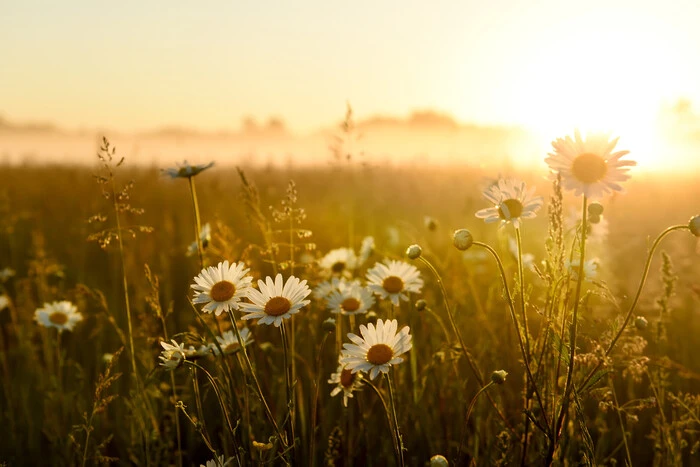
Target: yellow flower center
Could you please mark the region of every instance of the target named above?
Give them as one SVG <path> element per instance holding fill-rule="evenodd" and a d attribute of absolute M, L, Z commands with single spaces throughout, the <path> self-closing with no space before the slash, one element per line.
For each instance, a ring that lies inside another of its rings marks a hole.
<path fill-rule="evenodd" d="M 403 290 L 404 286 L 403 280 L 399 277 L 395 276 L 387 276 L 383 281 L 382 286 L 388 293 L 393 294 L 401 292 Z"/>
<path fill-rule="evenodd" d="M 268 301 L 265 306 L 264 311 L 267 315 L 274 316 L 279 316 L 284 314 L 288 312 L 291 308 L 291 304 L 289 300 L 285 297 L 277 296 L 279 297 L 274 297 L 269 300 Z"/>
<path fill-rule="evenodd" d="M 332 273 L 339 274 L 343 272 L 346 266 L 346 262 L 338 261 L 331 266 L 331 269 Z"/>
<path fill-rule="evenodd" d="M 351 387 L 351 386 L 355 379 L 356 375 L 352 373 L 352 371 L 348 369 L 344 369 L 341 371 L 340 378 L 340 383 L 343 387 L 347 388 Z"/>
<path fill-rule="evenodd" d="M 571 169 L 571 171 L 575 178 L 585 184 L 591 184 L 602 180 L 608 171 L 607 163 L 603 158 L 596 154 L 590 153 L 583 153 L 576 157 L 573 162 Z"/>
<path fill-rule="evenodd" d="M 353 297 L 349 297 L 351 298 L 346 298 L 341 304 L 341 308 L 345 311 L 351 312 L 355 311 L 359 309 L 361 304 L 360 301 Z"/>
<path fill-rule="evenodd" d="M 59 326 L 65 325 L 68 321 L 68 316 L 63 312 L 59 311 L 55 311 L 49 315 L 49 320 L 50 322 Z"/>
<path fill-rule="evenodd" d="M 508 220 L 518 218 L 522 213 L 523 209 L 523 205 L 519 200 L 513 199 L 508 199 L 503 201 L 499 207 L 498 212 L 501 219 Z"/>
<path fill-rule="evenodd" d="M 367 354 L 367 361 L 375 365 L 382 365 L 388 363 L 392 359 L 393 355 L 393 351 L 388 345 L 384 344 L 374 344 L 369 350 Z"/>
<path fill-rule="evenodd" d="M 212 286 L 211 290 L 210 295 L 213 300 L 217 302 L 225 302 L 231 299 L 234 295 L 236 291 L 236 287 L 233 283 L 224 280 L 216 283 Z"/>

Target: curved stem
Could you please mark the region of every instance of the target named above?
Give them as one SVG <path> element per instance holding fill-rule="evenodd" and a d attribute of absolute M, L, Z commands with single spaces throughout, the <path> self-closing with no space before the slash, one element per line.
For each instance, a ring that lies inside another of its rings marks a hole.
<path fill-rule="evenodd" d="M 529 329 L 525 304 L 525 296 L 524 277 L 522 255 L 522 249 L 520 228 L 515 227 L 518 257 L 518 268 L 520 291 L 520 300 L 525 338 L 525 348 L 529 357 L 530 353 Z"/>
<path fill-rule="evenodd" d="M 578 313 L 581 289 L 585 273 L 585 259 L 587 228 L 587 213 L 588 199 L 584 194 L 582 204 L 582 214 L 581 231 L 580 252 L 576 286 L 574 298 L 572 320 L 570 331 L 570 354 L 565 389 L 561 407 L 556 424 L 554 428 L 554 444 L 559 437 L 559 433 L 569 407 L 569 400 L 573 386 L 573 377 L 575 361 L 578 321 Z"/>
<path fill-rule="evenodd" d="M 203 247 L 200 234 L 201 230 L 201 224 L 200 215 L 194 180 L 194 176 L 189 176 L 188 179 L 192 201 L 193 203 L 195 235 L 200 265 L 200 269 L 204 269 L 203 251 Z"/>
<path fill-rule="evenodd" d="M 396 438 L 396 433 L 393 427 L 393 423 L 391 414 L 390 410 L 385 401 L 379 390 L 369 379 L 364 379 L 365 383 L 374 390 L 381 402 L 384 410 L 389 428 L 392 434 L 392 441 L 396 457 L 396 461 L 400 462 L 401 457 L 399 441 Z"/>
<path fill-rule="evenodd" d="M 289 357 L 290 350 L 289 345 L 285 322 L 283 321 L 280 327 L 281 336 L 283 343 L 283 355 L 285 372 L 286 394 L 288 413 L 288 435 L 291 440 L 292 458 L 296 465 L 296 444 L 295 429 L 294 392 Z"/>
<path fill-rule="evenodd" d="M 522 354 L 527 375 L 537 398 L 539 404 L 542 409 L 542 415 L 545 422 L 545 426 L 549 426 L 547 419 L 547 415 L 544 409 L 544 405 L 539 390 L 532 374 L 528 356 L 525 350 L 522 336 L 518 322 L 512 297 L 510 293 L 503 265 L 497 253 L 493 248 L 486 244 L 481 242 L 476 241 L 472 244 L 486 249 L 494 258 L 499 268 L 504 289 L 508 305 L 515 328 L 521 353 Z"/>
<path fill-rule="evenodd" d="M 478 382 L 479 386 L 483 388 L 486 384 L 481 373 L 472 356 L 468 350 L 460 332 L 456 324 L 453 313 L 448 301 L 446 289 L 439 273 L 435 267 L 425 257 L 421 256 L 418 259 L 422 261 L 431 271 L 435 277 L 441 291 L 444 306 L 447 314 L 453 331 L 457 337 L 462 351 L 468 363 Z M 501 419 L 511 431 L 514 431 L 510 424 L 507 420 L 505 416 L 492 398 L 487 394 L 491 404 Z"/>
<path fill-rule="evenodd" d="M 324 347 L 330 333 L 325 333 L 320 346 L 316 362 L 316 368 L 317 374 L 315 391 L 314 392 L 314 397 L 312 407 L 311 427 L 310 436 L 311 438 L 309 455 L 311 459 L 311 466 L 315 466 L 315 448 L 316 434 L 315 434 L 317 415 L 317 409 L 321 379 L 321 359 Z"/>
<path fill-rule="evenodd" d="M 479 390 L 472 399 L 468 407 L 467 413 L 465 418 L 465 422 L 462 436 L 461 436 L 459 448 L 457 456 L 457 461 L 456 465 L 460 465 L 462 451 L 468 427 L 468 423 L 469 419 L 477 400 L 480 395 L 494 384 L 492 380 L 486 385 Z"/>
<path fill-rule="evenodd" d="M 636 308 L 648 275 L 650 268 L 652 259 L 656 249 L 664 237 L 674 231 L 679 230 L 689 230 L 688 225 L 676 225 L 667 228 L 657 236 L 648 253 L 644 269 L 637 291 L 624 320 L 623 324 L 613 338 L 605 352 L 604 356 L 608 357 L 612 351 L 615 345 L 622 335 L 630 321 Z M 603 364 L 605 360 L 601 360 L 587 376 L 580 386 L 583 389 L 586 385 Z"/>

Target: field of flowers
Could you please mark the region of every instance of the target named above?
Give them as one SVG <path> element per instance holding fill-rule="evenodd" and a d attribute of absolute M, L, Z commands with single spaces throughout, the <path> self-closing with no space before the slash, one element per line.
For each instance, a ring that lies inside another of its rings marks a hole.
<path fill-rule="evenodd" d="M 546 161 L 551 173 L 487 173 L 471 167 L 384 167 L 339 160 L 316 168 L 223 168 L 215 164 L 135 169 L 104 139 L 95 167 L 31 166 L 2 167 L 0 181 L 0 465 L 294 465 L 298 466 L 595 465 L 700 465 L 700 337 L 700 187 L 695 173 L 666 178 L 635 174 L 633 157 L 604 135 L 576 135 L 555 140 Z"/>

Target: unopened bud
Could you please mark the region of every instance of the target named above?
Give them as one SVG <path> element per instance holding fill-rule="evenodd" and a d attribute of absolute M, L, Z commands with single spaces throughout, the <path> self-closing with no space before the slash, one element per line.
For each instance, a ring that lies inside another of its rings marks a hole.
<path fill-rule="evenodd" d="M 505 370 L 497 370 L 492 373 L 491 377 L 491 381 L 495 384 L 504 384 L 505 381 L 508 374 Z"/>
<path fill-rule="evenodd" d="M 406 255 L 411 259 L 416 259 L 420 257 L 422 253 L 422 249 L 419 245 L 415 244 L 413 244 L 408 247 L 406 251 Z"/>
<path fill-rule="evenodd" d="M 463 251 L 469 249 L 473 244 L 473 237 L 471 233 L 466 229 L 459 229 L 454 232 L 453 239 L 454 246 L 458 249 Z"/>
<path fill-rule="evenodd" d="M 688 226 L 692 234 L 696 236 L 696 237 L 700 237 L 700 215 L 696 215 L 690 219 Z"/>
<path fill-rule="evenodd" d="M 602 215 L 604 210 L 603 206 L 599 203 L 595 202 L 589 204 L 588 209 L 588 214 L 591 216 L 598 216 Z"/>
<path fill-rule="evenodd" d="M 415 309 L 418 311 L 422 311 L 426 309 L 427 307 L 427 303 L 425 300 L 421 299 L 420 299 L 415 302 Z"/>
<path fill-rule="evenodd" d="M 336 324 L 335 319 L 331 318 L 327 318 L 329 319 L 324 320 L 322 324 L 322 327 L 323 331 L 330 333 L 335 331 L 336 327 Z"/>
<path fill-rule="evenodd" d="M 638 316 L 635 320 L 635 327 L 639 330 L 643 330 L 647 328 L 648 324 L 648 322 L 646 318 L 642 316 Z"/>
<path fill-rule="evenodd" d="M 449 465 L 448 461 L 447 460 L 444 456 L 440 455 L 436 455 L 432 456 L 429 463 L 430 467 L 448 467 Z"/>

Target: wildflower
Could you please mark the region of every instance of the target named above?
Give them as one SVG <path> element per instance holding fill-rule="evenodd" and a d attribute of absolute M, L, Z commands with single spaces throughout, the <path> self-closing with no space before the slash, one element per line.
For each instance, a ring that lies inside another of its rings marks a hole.
<path fill-rule="evenodd" d="M 323 321 L 322 325 L 322 329 L 326 332 L 331 333 L 329 332 L 334 332 L 336 329 L 336 320 L 330 317 Z"/>
<path fill-rule="evenodd" d="M 378 263 L 367 272 L 368 287 L 382 299 L 389 298 L 394 306 L 399 306 L 399 299 L 407 301 L 408 297 L 407 292 L 413 292 L 420 293 L 423 283 L 418 269 L 407 263 L 390 259 L 386 264 Z"/>
<path fill-rule="evenodd" d="M 363 239 L 360 249 L 358 260 L 358 265 L 364 264 L 367 260 L 373 253 L 375 249 L 375 242 L 373 236 L 368 236 Z"/>
<path fill-rule="evenodd" d="M 427 303 L 425 300 L 421 299 L 420 299 L 416 301 L 414 306 L 417 311 L 422 311 L 426 309 L 427 307 Z"/>
<path fill-rule="evenodd" d="M 171 344 L 161 340 L 161 345 L 163 349 L 159 358 L 161 360 L 160 364 L 167 370 L 173 370 L 180 366 L 186 358 L 186 352 L 185 354 L 184 344 L 179 344 L 173 339 Z"/>
<path fill-rule="evenodd" d="M 469 249 L 473 244 L 473 237 L 471 233 L 466 229 L 459 229 L 454 232 L 453 237 L 453 243 L 456 248 L 462 251 Z"/>
<path fill-rule="evenodd" d="M 506 380 L 506 378 L 508 374 L 506 371 L 502 370 L 497 370 L 492 373 L 491 377 L 491 381 L 495 384 L 504 384 Z"/>
<path fill-rule="evenodd" d="M 5 282 L 16 275 L 16 271 L 8 267 L 5 268 L 1 270 L 0 271 L 0 282 Z"/>
<path fill-rule="evenodd" d="M 72 331 L 77 323 L 83 320 L 82 314 L 77 311 L 77 307 L 69 301 L 56 301 L 51 303 L 44 303 L 43 307 L 36 310 L 34 316 L 34 320 L 43 326 L 48 328 L 53 327 L 58 329 L 59 334 L 65 330 Z"/>
<path fill-rule="evenodd" d="M 339 364 L 336 372 L 331 374 L 331 376 L 327 383 L 337 385 L 331 392 L 331 397 L 334 397 L 342 392 L 343 394 L 343 403 L 345 407 L 347 407 L 348 399 L 354 397 L 352 392 L 359 390 L 362 385 L 362 379 L 363 377 L 361 372 L 354 373 L 343 364 Z"/>
<path fill-rule="evenodd" d="M 485 198 L 493 203 L 493 207 L 483 209 L 476 212 L 476 217 L 484 219 L 486 223 L 499 222 L 503 225 L 511 221 L 517 229 L 520 225 L 520 219 L 534 218 L 537 212 L 543 204 L 543 198 L 540 196 L 534 197 L 534 188 L 527 190 L 524 182 L 513 180 L 500 179 L 497 184 L 492 185 L 483 192 Z"/>
<path fill-rule="evenodd" d="M 593 279 L 597 276 L 598 260 L 596 259 L 589 259 L 584 262 L 584 268 L 583 266 L 584 274 L 583 279 L 589 281 Z M 580 259 L 574 259 L 570 261 L 567 261 L 566 265 L 570 275 L 573 280 L 578 280 L 578 276 L 580 269 Z"/>
<path fill-rule="evenodd" d="M 574 190 L 576 196 L 583 195 L 590 198 L 599 198 L 613 191 L 623 191 L 619 183 L 628 179 L 628 167 L 637 165 L 635 161 L 620 159 L 630 151 L 621 151 L 613 152 L 619 138 L 609 140 L 609 135 L 603 134 L 588 134 L 585 140 L 581 138 L 580 132 L 576 130 L 573 139 L 569 136 L 555 140 L 552 144 L 554 150 L 545 160 L 553 171 L 561 175 L 563 187 L 569 190 Z"/>
<path fill-rule="evenodd" d="M 182 164 L 178 164 L 178 166 L 174 168 L 163 169 L 162 172 L 172 178 L 189 178 L 195 176 L 214 165 L 214 162 L 210 162 L 209 164 L 193 165 L 188 164 L 186 160 Z"/>
<path fill-rule="evenodd" d="M 281 274 L 277 274 L 273 282 L 272 278 L 268 276 L 265 282 L 258 280 L 258 290 L 251 288 L 248 293 L 248 298 L 252 303 L 241 303 L 242 310 L 248 314 L 243 316 L 243 320 L 259 318 L 258 324 L 273 324 L 278 328 L 281 324 L 283 319 L 287 319 L 311 302 L 304 299 L 312 292 L 306 284 L 306 280 L 301 281 L 294 276 L 290 276 L 285 284 Z"/>
<path fill-rule="evenodd" d="M 603 214 L 604 210 L 603 206 L 599 203 L 595 202 L 589 204 L 587 209 L 590 216 L 600 216 Z"/>
<path fill-rule="evenodd" d="M 209 223 L 207 223 L 200 229 L 200 240 L 203 249 L 206 249 L 211 241 L 211 228 Z M 188 247 L 187 252 L 187 256 L 192 256 L 198 253 L 198 246 L 197 241 L 193 241 Z"/>
<path fill-rule="evenodd" d="M 215 336 L 224 354 L 227 355 L 236 353 L 241 347 L 240 343 L 234 331 L 229 330 L 223 333 L 222 336 Z M 240 335 L 243 342 L 244 348 L 254 341 L 248 328 L 244 328 L 239 330 Z M 217 346 L 212 342 L 209 346 L 209 350 L 213 352 L 217 356 L 219 351 Z"/>
<path fill-rule="evenodd" d="M 366 313 L 374 304 L 375 300 L 371 291 L 366 288 L 361 286 L 358 281 L 347 287 L 345 287 L 341 290 L 335 290 L 330 293 L 328 297 L 328 303 L 327 308 L 333 313 L 339 313 L 345 315 L 354 315 Z"/>
<path fill-rule="evenodd" d="M 207 304 L 201 309 L 205 312 L 214 312 L 218 316 L 224 311 L 229 311 L 238 309 L 240 305 L 240 300 L 246 296 L 251 287 L 252 278 L 246 275 L 249 270 L 243 263 L 234 263 L 230 265 L 228 261 L 218 263 L 217 267 L 209 267 L 202 270 L 198 276 L 194 278 L 195 283 L 190 286 L 195 290 L 194 303 L 203 303 Z"/>
<path fill-rule="evenodd" d="M 354 344 L 347 343 L 343 345 L 344 349 L 339 362 L 354 373 L 361 371 L 369 373 L 370 379 L 374 379 L 380 372 L 387 374 L 392 365 L 400 364 L 404 359 L 399 356 L 412 349 L 412 338 L 409 327 L 405 326 L 397 334 L 398 320 L 389 320 L 385 321 L 378 319 L 375 327 L 372 323 L 360 326 L 361 337 L 349 332 L 348 337 Z"/>
<path fill-rule="evenodd" d="M 692 234 L 696 236 L 696 237 L 700 237 L 700 215 L 696 215 L 690 219 L 688 226 Z"/>
<path fill-rule="evenodd" d="M 326 300 L 330 294 L 334 291 L 341 291 L 356 284 L 359 285 L 359 281 L 355 280 L 353 281 L 349 281 L 344 278 L 333 277 L 330 280 L 319 283 L 313 290 L 313 296 L 318 299 L 322 300 Z"/>
<path fill-rule="evenodd" d="M 648 322 L 646 318 L 642 316 L 637 316 L 635 320 L 635 327 L 639 330 L 643 330 L 647 328 L 648 324 Z"/>
<path fill-rule="evenodd" d="M 415 244 L 413 244 L 408 247 L 406 251 L 406 255 L 411 259 L 416 259 L 420 257 L 422 253 L 422 249 L 419 245 Z"/>
<path fill-rule="evenodd" d="M 341 248 L 332 250 L 321 259 L 320 266 L 334 276 L 344 275 L 350 277 L 357 264 L 357 258 L 353 250 L 348 248 Z"/>

